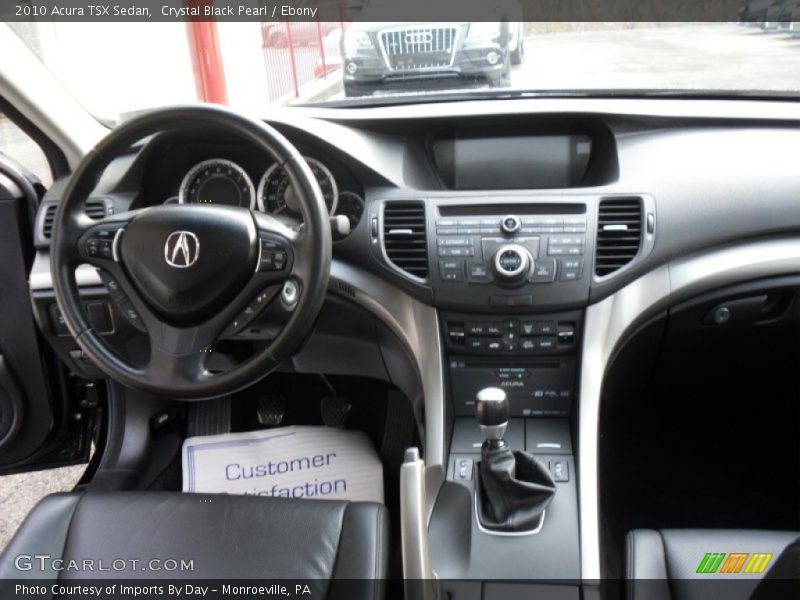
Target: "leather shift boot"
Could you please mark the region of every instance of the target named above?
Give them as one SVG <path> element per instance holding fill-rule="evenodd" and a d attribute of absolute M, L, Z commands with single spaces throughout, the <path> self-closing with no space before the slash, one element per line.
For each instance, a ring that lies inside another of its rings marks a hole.
<path fill-rule="evenodd" d="M 489 444 L 485 443 L 481 451 L 481 459 L 478 470 L 477 487 L 478 516 L 483 527 L 489 530 L 507 532 L 521 532 L 534 530 L 539 526 L 544 511 L 551 501 L 556 491 L 555 484 L 546 466 L 533 455 L 520 451 L 511 451 L 505 443 L 497 444 Z"/>

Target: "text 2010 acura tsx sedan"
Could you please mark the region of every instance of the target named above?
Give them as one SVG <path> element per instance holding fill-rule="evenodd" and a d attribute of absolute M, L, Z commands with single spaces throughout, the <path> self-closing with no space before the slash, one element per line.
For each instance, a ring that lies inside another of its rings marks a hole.
<path fill-rule="evenodd" d="M 290 64 L 313 46 L 262 49 L 260 23 L 81 23 L 43 20 L 0 24 L 0 472 L 0 496 L 4 514 L 31 491 L 32 472 L 85 464 L 83 476 L 37 502 L 0 554 L 0 596 L 9 597 L 260 597 L 480 599 L 657 599 L 797 597 L 800 506 L 800 51 L 792 39 L 726 23 L 524 23 L 519 28 L 529 59 L 509 68 L 509 87 L 422 91 L 408 78 L 403 89 L 360 98 L 346 96 L 347 74 L 296 82 L 287 99 L 269 104 L 274 77 L 302 77 Z M 367 35 L 356 25 L 343 39 Z"/>

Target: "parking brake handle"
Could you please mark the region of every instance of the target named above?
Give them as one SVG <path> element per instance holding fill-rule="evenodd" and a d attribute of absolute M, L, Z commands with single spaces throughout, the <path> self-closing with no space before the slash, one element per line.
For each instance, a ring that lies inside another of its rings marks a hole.
<path fill-rule="evenodd" d="M 418 448 L 413 447 L 406 450 L 403 463 L 400 469 L 400 494 L 402 559 L 405 585 L 405 600 L 436 600 L 438 594 L 436 578 L 430 563 L 427 521 L 425 478 L 425 466 L 420 457 Z"/>

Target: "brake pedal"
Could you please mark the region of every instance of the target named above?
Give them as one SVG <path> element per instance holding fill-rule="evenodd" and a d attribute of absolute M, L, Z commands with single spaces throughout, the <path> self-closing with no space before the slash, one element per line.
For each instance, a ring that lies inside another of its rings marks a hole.
<path fill-rule="evenodd" d="M 335 428 L 342 429 L 346 428 L 350 420 L 350 416 L 352 411 L 352 404 L 348 398 L 344 397 L 324 397 L 321 401 L 321 417 L 325 426 Z"/>
<path fill-rule="evenodd" d="M 283 423 L 286 413 L 286 407 L 287 401 L 284 395 L 263 395 L 259 397 L 257 408 L 257 417 L 260 424 L 266 426 L 277 426 Z"/>

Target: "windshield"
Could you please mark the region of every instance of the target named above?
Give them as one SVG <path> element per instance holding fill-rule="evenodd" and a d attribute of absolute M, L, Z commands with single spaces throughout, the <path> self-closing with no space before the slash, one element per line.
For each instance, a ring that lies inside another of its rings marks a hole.
<path fill-rule="evenodd" d="M 504 20 L 496 22 L 402 22 L 344 21 L 327 14 L 326 20 L 264 22 L 30 22 L 9 24 L 46 66 L 92 114 L 112 123 L 143 109 L 177 103 L 212 101 L 264 115 L 270 105 L 319 104 L 342 106 L 443 99 L 456 94 L 460 98 L 533 94 L 616 94 L 797 96 L 800 92 L 800 11 L 798 2 L 751 4 L 765 15 L 742 13 L 740 23 L 530 22 Z"/>

